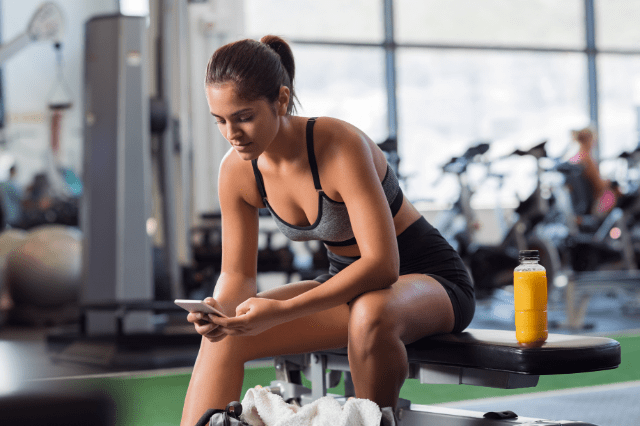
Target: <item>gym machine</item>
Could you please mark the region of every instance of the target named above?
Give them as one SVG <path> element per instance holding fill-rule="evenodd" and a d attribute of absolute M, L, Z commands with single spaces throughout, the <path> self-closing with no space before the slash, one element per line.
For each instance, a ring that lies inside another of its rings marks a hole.
<path fill-rule="evenodd" d="M 187 228 L 190 220 L 190 161 L 188 92 L 185 88 L 185 67 L 188 62 L 185 31 L 186 1 L 162 1 L 153 4 L 150 16 L 125 16 L 120 14 L 94 17 L 86 23 L 85 90 L 85 165 L 86 195 L 83 200 L 83 228 L 85 232 L 84 289 L 82 300 L 84 311 L 84 330 L 88 335 L 116 333 L 117 315 L 113 310 L 114 304 L 130 312 L 118 326 L 125 332 L 153 332 L 156 328 L 156 309 L 168 309 L 170 305 L 157 299 L 152 258 L 153 239 L 160 233 L 162 242 L 162 265 L 168 278 L 167 301 L 182 297 L 182 280 L 179 267 L 191 258 L 187 232 L 180 232 L 179 227 Z M 159 206 L 154 217 L 153 210 L 152 188 L 157 188 L 154 198 Z M 158 178 L 154 187 L 153 176 Z"/>
<path fill-rule="evenodd" d="M 446 334 L 424 338 L 406 346 L 410 368 L 408 378 L 417 379 L 422 383 L 437 384 L 463 384 L 505 389 L 514 389 L 536 387 L 540 375 L 572 374 L 618 368 L 621 361 L 621 351 L 619 342 L 608 338 L 572 335 L 550 334 L 544 345 L 538 348 L 519 348 L 513 331 L 469 329 L 459 334 Z M 271 382 L 268 390 L 282 396 L 285 401 L 304 405 L 327 395 L 333 396 L 342 403 L 355 394 L 349 371 L 347 348 L 304 354 L 275 357 L 276 380 Z M 591 424 L 577 421 L 557 421 L 520 417 L 511 411 L 481 412 L 415 404 L 401 398 L 395 412 L 398 426 L 436 425 L 441 426 L 493 426 L 506 425 L 588 426 Z M 337 386 L 344 373 L 345 395 L 329 395 L 326 389 Z M 302 386 L 301 372 L 312 382 L 312 389 Z"/>
<path fill-rule="evenodd" d="M 86 23 L 84 106 L 85 115 L 84 174 L 85 189 L 82 203 L 81 226 L 84 236 L 83 261 L 83 290 L 81 299 L 82 305 L 99 304 L 105 301 L 125 303 L 132 300 L 153 300 L 152 241 L 147 232 L 148 221 L 151 216 L 150 111 L 147 78 L 146 18 L 142 17 L 116 15 L 95 17 Z M 85 312 L 85 331 L 89 334 L 113 333 L 114 322 L 109 312 L 98 311 L 88 308 Z M 124 329 L 150 332 L 152 328 L 152 312 L 135 312 L 125 318 Z"/>
<path fill-rule="evenodd" d="M 46 41 L 59 42 L 59 38 L 63 32 L 63 21 L 61 9 L 54 3 L 48 2 L 42 4 L 33 15 L 29 23 L 25 32 L 20 34 L 7 43 L 0 45 L 0 63 L 4 62 L 14 55 L 34 42 Z"/>
<path fill-rule="evenodd" d="M 81 228 L 83 232 L 83 275 L 79 330 L 58 330 L 47 337 L 55 358 L 101 364 L 107 366 L 135 365 L 140 368 L 182 365 L 193 362 L 198 342 L 184 332 L 166 331 L 169 312 L 182 313 L 181 309 L 173 304 L 173 299 L 182 297 L 182 279 L 179 268 L 191 259 L 188 231 L 181 232 L 190 223 L 191 161 L 188 77 L 184 68 L 189 62 L 186 29 L 187 0 L 151 2 L 150 16 L 127 16 L 120 14 L 96 16 L 88 20 L 85 27 L 84 118 L 84 186 L 81 215 Z M 154 274 L 154 238 L 161 238 L 164 257 L 156 263 L 163 267 L 168 283 L 164 298 L 159 300 Z"/>

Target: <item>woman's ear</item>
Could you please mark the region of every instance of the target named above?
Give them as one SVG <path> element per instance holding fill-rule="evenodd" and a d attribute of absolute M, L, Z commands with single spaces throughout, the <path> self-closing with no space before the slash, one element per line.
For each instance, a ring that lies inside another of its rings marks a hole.
<path fill-rule="evenodd" d="M 279 96 L 277 102 L 278 103 L 277 108 L 278 115 L 286 115 L 287 113 L 290 97 L 290 92 L 289 88 L 285 86 L 281 86 L 279 93 Z"/>

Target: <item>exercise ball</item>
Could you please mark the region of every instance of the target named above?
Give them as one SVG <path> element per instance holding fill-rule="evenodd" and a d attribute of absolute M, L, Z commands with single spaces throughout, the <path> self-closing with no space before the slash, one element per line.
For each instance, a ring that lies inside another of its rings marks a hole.
<path fill-rule="evenodd" d="M 16 305 L 31 305 L 45 307 L 53 307 L 78 302 L 81 279 L 82 233 L 76 228 L 59 225 L 43 225 L 30 231 L 24 240 L 8 254 L 6 265 L 6 274 L 12 296 Z"/>
<path fill-rule="evenodd" d="M 27 235 L 26 231 L 18 229 L 9 229 L 0 233 L 0 268 L 3 278 L 6 260 L 7 257 L 10 252 L 24 241 Z"/>
<path fill-rule="evenodd" d="M 9 309 L 12 303 L 10 293 L 7 287 L 7 282 L 5 277 L 6 267 L 6 260 L 9 253 L 17 246 L 23 242 L 26 237 L 27 233 L 26 231 L 17 229 L 9 229 L 0 233 L 0 311 Z"/>

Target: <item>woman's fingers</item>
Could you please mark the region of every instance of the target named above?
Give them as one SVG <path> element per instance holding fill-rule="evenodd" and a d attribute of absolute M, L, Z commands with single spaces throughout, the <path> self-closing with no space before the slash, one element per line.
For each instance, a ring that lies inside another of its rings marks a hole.
<path fill-rule="evenodd" d="M 193 324 L 196 330 L 196 332 L 211 341 L 216 342 L 222 340 L 227 335 L 221 327 L 212 320 L 213 319 L 220 318 L 214 315 L 201 312 L 192 312 L 187 315 L 187 321 Z M 205 303 L 218 309 L 222 309 L 215 299 L 209 297 L 205 299 Z"/>
<path fill-rule="evenodd" d="M 242 330 L 229 328 L 219 326 L 218 330 L 226 335 L 238 335 L 243 334 L 243 331 Z"/>
<path fill-rule="evenodd" d="M 188 315 L 188 320 L 194 324 L 196 331 L 200 334 L 204 336 L 219 328 L 217 324 L 212 323 L 205 314 L 199 313 L 194 313 Z"/>
<path fill-rule="evenodd" d="M 240 315 L 233 317 L 224 318 L 209 313 L 209 320 L 213 323 L 218 325 L 226 329 L 240 329 L 245 327 L 247 320 L 246 315 Z"/>
<path fill-rule="evenodd" d="M 252 298 L 250 298 L 238 305 L 236 309 L 236 317 L 246 314 L 250 309 L 251 307 L 251 302 Z"/>
<path fill-rule="evenodd" d="M 210 314 L 199 312 L 188 313 L 187 318 L 188 322 L 194 323 L 201 322 L 212 322 L 210 319 Z"/>
<path fill-rule="evenodd" d="M 187 321 L 193 323 L 195 323 L 202 320 L 203 319 L 202 314 L 203 313 L 196 312 L 192 312 L 194 313 L 189 313 L 187 316 Z"/>
<path fill-rule="evenodd" d="M 217 319 L 221 318 L 221 317 L 215 314 L 206 314 L 207 316 L 207 320 L 210 322 L 215 323 L 213 324 L 217 323 Z"/>
<path fill-rule="evenodd" d="M 203 302 L 222 312 L 224 312 L 223 308 L 222 307 L 215 299 L 211 297 L 208 297 L 203 300 Z"/>
<path fill-rule="evenodd" d="M 216 327 L 216 328 L 209 331 L 206 335 L 206 337 L 217 337 L 226 334 L 222 331 L 221 331 L 219 327 Z"/>
<path fill-rule="evenodd" d="M 210 333 L 218 328 L 219 327 L 214 324 L 212 324 L 208 322 L 196 322 L 195 325 L 196 331 L 200 334 L 204 336 Z"/>
<path fill-rule="evenodd" d="M 245 334 L 246 330 L 244 326 L 238 325 L 228 326 L 218 325 L 218 326 L 217 330 L 227 335 L 238 335 Z"/>
<path fill-rule="evenodd" d="M 228 335 L 219 329 L 221 328 L 217 326 L 217 328 L 208 333 L 208 334 L 204 335 L 210 342 L 215 343 L 220 341 L 225 338 Z"/>
<path fill-rule="evenodd" d="M 212 342 L 216 342 L 221 340 L 228 335 L 240 335 L 246 333 L 246 324 L 247 320 L 245 315 L 227 318 L 216 316 L 218 315 L 199 312 L 188 313 L 187 320 L 193 323 L 197 332 Z M 214 298 L 207 298 L 203 301 L 211 306 L 222 309 Z M 247 306 L 247 311 L 249 310 Z"/>

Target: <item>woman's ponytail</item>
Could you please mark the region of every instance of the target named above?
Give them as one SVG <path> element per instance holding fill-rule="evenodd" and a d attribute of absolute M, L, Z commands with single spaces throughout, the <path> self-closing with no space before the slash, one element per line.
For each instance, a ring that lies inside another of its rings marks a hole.
<path fill-rule="evenodd" d="M 288 84 L 284 84 L 290 89 L 290 95 L 289 110 L 295 110 L 294 99 L 297 100 L 294 89 L 295 65 L 293 54 L 291 49 L 287 42 L 279 36 L 271 35 L 263 36 L 260 41 L 268 46 L 277 53 L 288 76 L 289 80 Z"/>

